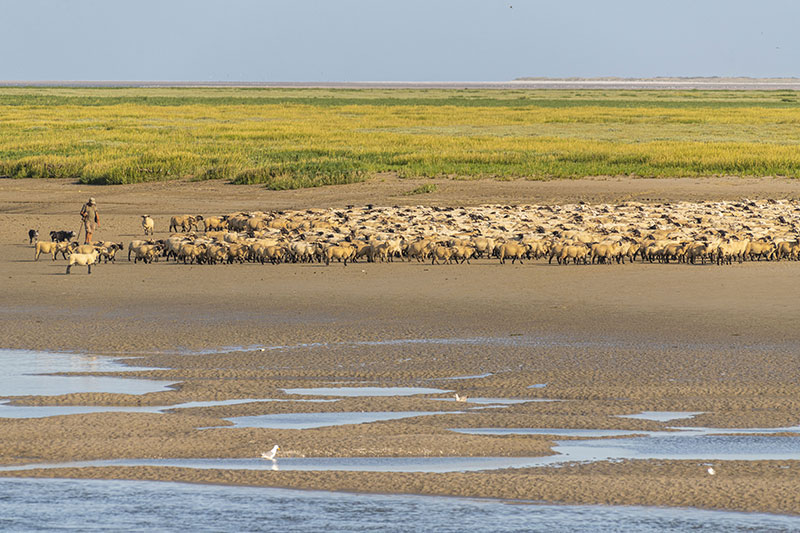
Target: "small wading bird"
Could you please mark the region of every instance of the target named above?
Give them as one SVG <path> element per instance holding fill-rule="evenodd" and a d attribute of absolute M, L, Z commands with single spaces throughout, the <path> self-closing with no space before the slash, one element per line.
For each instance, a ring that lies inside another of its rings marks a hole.
<path fill-rule="evenodd" d="M 460 396 L 457 392 L 455 395 L 455 401 L 460 402 L 466 402 L 468 398 L 465 394 L 465 396 Z"/>
<path fill-rule="evenodd" d="M 279 449 L 279 445 L 275 445 L 269 452 L 263 452 L 261 455 L 262 458 L 273 461 L 273 462 L 276 461 L 275 457 Z"/>

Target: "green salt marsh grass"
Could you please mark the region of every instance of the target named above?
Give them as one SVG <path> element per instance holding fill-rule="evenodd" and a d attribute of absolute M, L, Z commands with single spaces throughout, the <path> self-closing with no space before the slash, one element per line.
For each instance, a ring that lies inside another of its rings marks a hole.
<path fill-rule="evenodd" d="M 394 172 L 403 177 L 448 177 L 456 179 L 554 179 L 600 175 L 654 177 L 735 175 L 800 177 L 800 94 L 790 91 L 405 90 L 348 89 L 165 88 L 0 88 L 0 176 L 73 179 L 92 184 L 117 184 L 170 179 L 212 179 L 284 189 L 359 182 L 378 172 Z"/>

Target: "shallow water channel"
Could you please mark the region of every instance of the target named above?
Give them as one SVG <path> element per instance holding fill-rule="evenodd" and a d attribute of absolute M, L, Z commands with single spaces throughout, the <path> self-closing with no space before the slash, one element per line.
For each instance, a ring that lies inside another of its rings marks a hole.
<path fill-rule="evenodd" d="M 720 532 L 768 531 L 785 532 L 800 530 L 800 517 L 767 514 L 656 507 L 548 505 L 525 502 L 422 496 L 355 494 L 263 488 L 135 481 L 1 479 L 0 484 L 0 530 L 22 532 L 67 530 L 76 531 L 277 531 L 285 532 L 328 531 L 366 532 L 435 531 L 439 533 L 475 531 L 515 532 L 520 531 L 543 532 L 567 531 L 576 532 L 683 532 L 687 531 Z"/>
<path fill-rule="evenodd" d="M 125 481 L 0 479 L 0 531 L 48 531 L 57 529 L 149 531 L 208 530 L 218 531 L 259 530 L 301 531 L 323 529 L 331 531 L 483 530 L 490 523 L 493 531 L 675 531 L 696 530 L 709 531 L 800 531 L 800 518 L 758 514 L 658 508 L 580 506 L 508 505 L 499 501 L 406 496 L 355 495 L 256 488 Z M 800 459 L 800 437 L 784 434 L 800 432 L 800 427 L 757 429 L 675 428 L 671 431 L 651 431 L 533 428 L 456 428 L 455 432 L 484 435 L 539 434 L 560 437 L 582 437 L 588 440 L 557 440 L 552 457 L 281 457 L 274 461 L 255 458 L 181 459 L 123 459 L 2 467 L 6 471 L 75 466 L 174 466 L 202 469 L 318 470 L 408 472 L 451 472 L 533 467 L 577 461 L 581 462 L 623 459 L 772 460 Z M 141 394 L 166 390 L 175 382 L 119 377 L 50 375 L 63 372 L 117 372 L 142 368 L 128 367 L 108 357 L 0 350 L 0 397 L 97 392 Z M 376 396 L 403 396 L 453 393 L 449 390 L 423 387 L 329 387 L 312 389 L 283 389 L 289 395 L 322 396 L 318 399 L 241 399 L 186 403 L 167 406 L 18 406 L 0 402 L 0 418 L 24 418 L 98 412 L 163 412 L 173 409 L 230 405 L 253 402 L 283 401 L 330 402 L 335 397 Z M 308 428 L 458 412 L 294 413 L 229 418 L 235 427 Z M 497 408 L 530 401 L 559 401 L 542 399 L 469 398 L 463 409 Z M 692 417 L 700 413 L 644 413 L 622 416 L 664 421 Z M 457 377 L 472 380 L 485 375 Z"/>

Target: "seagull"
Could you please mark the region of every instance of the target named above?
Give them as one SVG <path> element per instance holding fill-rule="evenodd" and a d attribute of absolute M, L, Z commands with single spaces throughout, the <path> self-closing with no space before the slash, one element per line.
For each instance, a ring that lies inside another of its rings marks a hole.
<path fill-rule="evenodd" d="M 457 392 L 455 395 L 455 401 L 460 402 L 466 402 L 468 398 L 467 396 L 460 396 Z"/>
<path fill-rule="evenodd" d="M 274 462 L 276 461 L 275 457 L 280 446 L 276 445 L 268 452 L 263 452 L 261 455 L 262 458 L 273 461 Z"/>
<path fill-rule="evenodd" d="M 713 467 L 709 467 L 707 470 L 708 474 L 713 476 L 716 473 Z"/>

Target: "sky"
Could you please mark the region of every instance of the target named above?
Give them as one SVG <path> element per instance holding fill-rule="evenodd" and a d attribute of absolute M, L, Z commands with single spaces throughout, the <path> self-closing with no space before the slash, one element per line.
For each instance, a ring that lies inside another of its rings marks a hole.
<path fill-rule="evenodd" d="M 291 0 L 0 0 L 0 17 L 4 21 L 0 65 L 0 80 L 43 81 L 47 80 L 325 82 L 348 81 L 503 81 L 523 77 L 588 77 L 719 76 L 800 77 L 800 0 L 779 0 Z"/>

